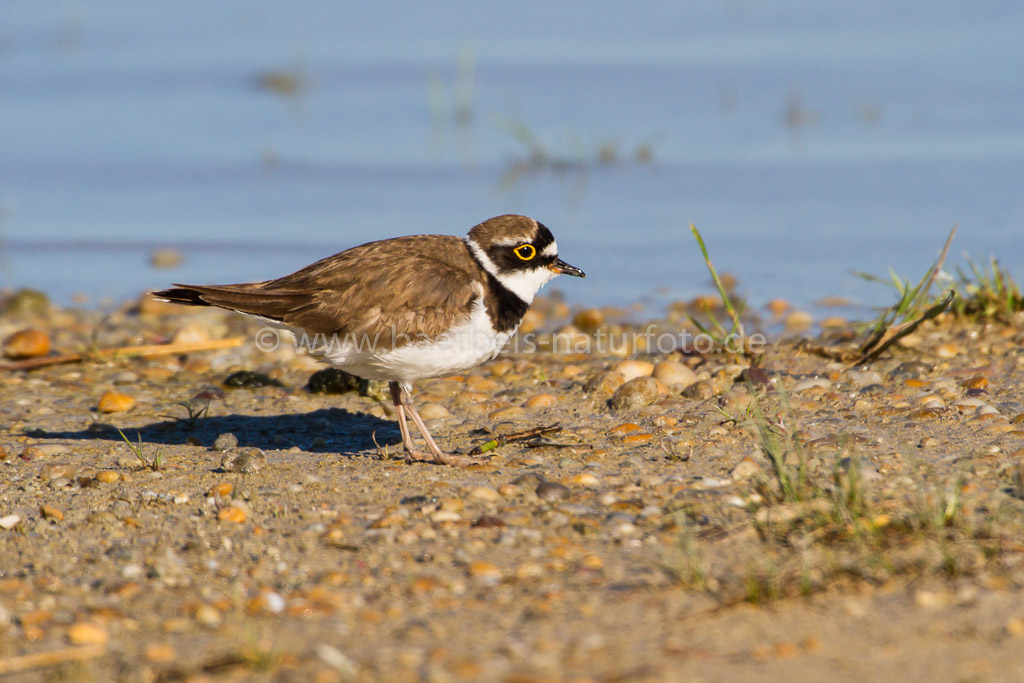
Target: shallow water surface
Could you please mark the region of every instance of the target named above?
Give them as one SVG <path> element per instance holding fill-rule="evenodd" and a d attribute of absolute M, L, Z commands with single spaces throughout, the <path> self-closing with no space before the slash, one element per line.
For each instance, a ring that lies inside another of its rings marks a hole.
<path fill-rule="evenodd" d="M 462 233 L 485 217 L 507 212 L 528 213 L 553 227 L 564 259 L 588 271 L 588 279 L 556 282 L 573 302 L 662 304 L 709 290 L 707 273 L 687 225 L 697 223 L 720 270 L 734 272 L 754 306 L 778 296 L 808 307 L 824 295 L 843 295 L 865 305 L 887 303 L 892 293 L 852 276 L 851 270 L 919 277 L 934 259 L 951 226 L 961 226 L 952 254 L 995 255 L 1016 275 L 1024 259 L 1024 93 L 1022 89 L 1024 6 L 1006 0 L 969 7 L 956 2 L 860 3 L 855 7 L 804 2 L 649 3 L 627 8 L 611 2 L 523 3 L 497 7 L 476 3 L 350 6 L 318 0 L 300 3 L 202 3 L 191 0 L 163 7 L 110 3 L 22 4 L 5 10 L 0 36 L 0 284 L 41 288 L 66 303 L 74 292 L 117 301 L 171 282 L 229 282 L 270 278 L 366 240 L 419 232 Z M 185 263 L 169 271 L 150 268 L 148 254 L 162 245 L 181 248 Z"/>

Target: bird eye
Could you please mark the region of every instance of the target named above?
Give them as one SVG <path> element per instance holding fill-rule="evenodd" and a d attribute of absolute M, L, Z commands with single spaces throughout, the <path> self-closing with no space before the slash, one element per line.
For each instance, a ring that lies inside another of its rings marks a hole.
<path fill-rule="evenodd" d="M 530 244 L 523 244 L 513 250 L 516 256 L 523 261 L 528 261 L 533 259 L 536 255 L 536 249 Z"/>

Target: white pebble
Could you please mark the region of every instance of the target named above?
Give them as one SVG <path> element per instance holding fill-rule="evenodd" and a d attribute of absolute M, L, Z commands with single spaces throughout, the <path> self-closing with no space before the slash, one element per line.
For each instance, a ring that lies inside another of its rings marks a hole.
<path fill-rule="evenodd" d="M 984 402 L 980 399 L 972 397 L 968 397 L 960 400 L 955 403 L 955 407 L 960 408 L 976 408 L 979 406 L 984 405 Z"/>
<path fill-rule="evenodd" d="M 651 376 L 655 366 L 650 362 L 638 360 L 623 360 L 612 365 L 611 370 L 622 374 L 626 381 L 640 377 L 646 377 Z"/>
<path fill-rule="evenodd" d="M 799 381 L 792 389 L 792 393 L 798 394 L 812 388 L 817 388 L 828 389 L 832 387 L 831 382 L 823 378 L 810 378 Z"/>
<path fill-rule="evenodd" d="M 355 678 L 359 672 L 358 666 L 355 661 L 333 646 L 325 643 L 322 643 L 316 646 L 316 652 L 318 656 L 324 663 L 333 668 L 347 678 Z"/>
<path fill-rule="evenodd" d="M 850 370 L 845 374 L 855 386 L 861 387 L 873 384 L 881 384 L 883 380 L 880 374 L 876 371 L 858 371 Z"/>
<path fill-rule="evenodd" d="M 144 569 L 140 566 L 134 563 L 130 563 L 122 567 L 121 574 L 124 579 L 128 580 L 141 579 L 144 575 Z"/>
<path fill-rule="evenodd" d="M 271 591 L 267 591 L 261 595 L 262 600 L 267 612 L 274 614 L 282 612 L 285 608 L 286 604 L 284 598 L 278 593 Z"/>
<path fill-rule="evenodd" d="M 456 512 L 448 510 L 438 510 L 431 515 L 431 520 L 436 523 L 449 522 L 458 522 L 462 517 Z"/>

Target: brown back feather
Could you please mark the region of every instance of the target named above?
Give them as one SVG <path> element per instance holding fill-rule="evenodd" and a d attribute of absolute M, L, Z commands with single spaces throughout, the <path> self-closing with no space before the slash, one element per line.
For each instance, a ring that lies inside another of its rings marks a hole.
<path fill-rule="evenodd" d="M 155 292 L 154 296 L 189 305 L 210 305 L 275 320 L 313 334 L 366 335 L 376 345 L 391 346 L 439 336 L 453 325 L 467 321 L 474 301 L 481 295 L 485 273 L 472 257 L 464 241 L 454 236 L 418 235 L 370 243 L 338 253 L 279 279 L 256 283 L 205 286 L 177 285 L 172 289 Z"/>

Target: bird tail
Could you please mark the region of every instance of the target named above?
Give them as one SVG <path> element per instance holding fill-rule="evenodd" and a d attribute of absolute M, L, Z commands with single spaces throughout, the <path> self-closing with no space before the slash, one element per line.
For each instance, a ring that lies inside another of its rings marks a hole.
<path fill-rule="evenodd" d="M 199 306 L 212 306 L 279 321 L 298 308 L 309 299 L 308 293 L 280 290 L 268 290 L 263 288 L 264 282 L 238 285 L 207 285 L 202 286 L 175 284 L 173 288 L 151 292 L 151 296 L 159 300 L 186 305 Z"/>

